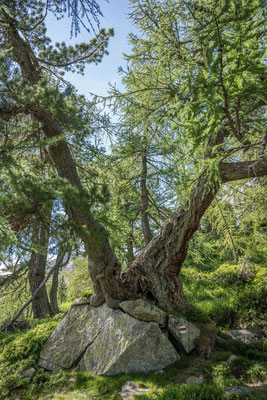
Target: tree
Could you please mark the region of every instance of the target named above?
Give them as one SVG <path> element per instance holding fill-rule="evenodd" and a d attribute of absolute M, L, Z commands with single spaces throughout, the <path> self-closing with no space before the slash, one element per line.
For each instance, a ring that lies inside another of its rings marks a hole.
<path fill-rule="evenodd" d="M 39 2 L 40 7 L 36 8 L 37 3 L 26 2 L 22 8 L 16 8 L 16 2 L 7 2 L 1 6 L 0 16 L 2 48 L 9 54 L 8 62 L 9 66 L 19 66 L 19 71 L 15 69 L 13 76 L 8 75 L 2 70 L 2 82 L 8 94 L 4 96 L 3 102 L 5 106 L 1 110 L 2 117 L 8 119 L 19 114 L 30 115 L 42 131 L 49 143 L 49 153 L 60 177 L 67 180 L 70 184 L 73 191 L 71 201 L 68 194 L 68 199 L 63 199 L 67 213 L 74 222 L 90 254 L 91 273 L 95 288 L 93 304 L 100 304 L 104 299 L 100 284 L 96 277 L 106 267 L 112 281 L 115 293 L 118 286 L 118 281 L 112 270 L 118 268 L 118 262 L 109 245 L 106 233 L 94 218 L 86 204 L 89 200 L 82 186 L 70 149 L 64 137 L 66 128 L 70 130 L 74 120 L 76 130 L 78 121 L 73 115 L 75 111 L 68 104 L 58 86 L 51 87 L 51 78 L 49 79 L 48 72 L 53 75 L 56 68 L 60 70 L 72 70 L 77 67 L 79 73 L 83 71 L 86 62 L 100 62 L 105 52 L 109 37 L 114 33 L 101 30 L 89 44 L 84 43 L 67 49 L 64 43 L 53 49 L 49 48 L 47 53 L 46 45 L 49 40 L 45 35 L 44 18 L 48 9 L 57 15 L 65 11 L 64 6 L 66 2 L 62 1 L 57 8 L 57 2 Z M 16 97 L 8 89 L 12 77 L 16 84 Z M 77 19 L 76 7 L 72 13 L 73 19 Z M 100 238 L 96 241 L 95 236 L 98 231 Z M 96 3 L 87 1 L 88 6 Z M 40 22 L 36 25 L 32 25 L 35 20 Z M 67 114 L 71 115 L 63 122 Z M 32 30 L 37 34 L 32 36 Z M 17 97 L 20 91 L 21 96 Z"/>
<path fill-rule="evenodd" d="M 265 40 L 264 29 L 265 22 L 264 17 L 265 7 L 262 1 L 242 2 L 242 9 L 239 2 L 168 1 L 147 0 L 139 1 L 131 0 L 132 10 L 131 17 L 141 33 L 140 37 L 131 34 L 132 54 L 127 57 L 128 67 L 123 80 L 127 88 L 125 95 L 115 91 L 119 104 L 127 120 L 131 114 L 136 126 L 156 126 L 168 125 L 170 131 L 176 131 L 180 139 L 179 145 L 199 159 L 193 177 L 196 182 L 191 192 L 189 201 L 185 201 L 162 227 L 161 231 L 135 260 L 129 271 L 130 278 L 137 277 L 141 280 L 140 285 L 145 292 L 164 307 L 184 308 L 186 304 L 180 296 L 181 285 L 177 278 L 187 253 L 189 241 L 199 224 L 200 219 L 213 200 L 222 183 L 266 174 L 266 159 L 264 155 L 266 136 L 263 131 L 262 122 L 265 104 L 264 89 L 266 87 L 265 66 L 262 60 Z M 251 161 L 256 156 L 257 160 Z"/>
<path fill-rule="evenodd" d="M 28 276 L 32 295 L 40 285 L 45 278 L 46 273 L 47 255 L 48 251 L 49 233 L 49 224 L 51 215 L 52 207 L 52 203 L 50 209 L 48 219 L 49 219 L 47 224 L 43 223 L 33 226 L 32 241 L 32 248 L 37 249 L 32 252 L 29 262 L 29 271 Z M 33 317 L 36 318 L 41 318 L 52 312 L 51 306 L 48 299 L 47 291 L 45 286 L 43 286 L 34 298 L 32 303 Z"/>
<path fill-rule="evenodd" d="M 264 47 L 264 4 L 261 0 L 242 1 L 242 9 L 236 2 L 211 0 L 207 2 L 197 0 L 187 1 L 131 0 L 133 9 L 132 18 L 142 33 L 141 37 L 131 36 L 133 52 L 129 59 L 129 71 L 124 80 L 128 90 L 123 99 L 123 112 L 136 117 L 136 123 L 146 121 L 149 126 L 162 125 L 179 133 L 182 147 L 186 144 L 189 151 L 200 157 L 199 171 L 195 176 L 195 183 L 187 200 L 182 203 L 163 226 L 160 231 L 137 256 L 126 273 L 121 275 L 121 265 L 110 246 L 107 231 L 96 221 L 89 206 L 90 196 L 81 181 L 71 149 L 69 137 L 84 128 L 86 117 L 69 96 L 64 96 L 55 77 L 67 70 L 83 71 L 86 62 L 100 62 L 104 53 L 111 33 L 101 30 L 90 43 L 71 48 L 58 44 L 56 48 L 48 46 L 44 22 L 47 9 L 55 13 L 63 12 L 66 1 L 38 2 L 39 8 L 35 9 L 37 2 L 25 2 L 22 8 L 16 7 L 16 1 L 6 1 L 0 10 L 0 29 L 2 52 L 7 60 L 1 71 L 1 83 L 4 88 L 0 116 L 4 119 L 11 120 L 20 116 L 34 122 L 41 133 L 50 159 L 63 182 L 67 183 L 62 193 L 63 204 L 76 232 L 84 242 L 89 258 L 89 270 L 95 292 L 91 297 L 91 306 L 97 306 L 105 302 L 112 307 L 117 307 L 120 300 L 145 296 L 164 308 L 184 309 L 188 305 L 182 294 L 182 286 L 178 276 L 186 256 L 190 239 L 198 227 L 201 218 L 213 200 L 222 183 L 267 175 L 267 162 L 264 153 L 266 139 L 262 131 L 262 126 L 265 86 L 263 55 Z M 33 25 L 33 18 L 40 23 Z M 73 15 L 77 23 L 75 11 Z"/>

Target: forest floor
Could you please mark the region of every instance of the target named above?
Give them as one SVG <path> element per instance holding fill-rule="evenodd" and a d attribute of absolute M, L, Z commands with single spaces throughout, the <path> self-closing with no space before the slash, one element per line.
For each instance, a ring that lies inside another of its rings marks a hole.
<path fill-rule="evenodd" d="M 111 377 L 92 375 L 88 372 L 64 371 L 54 374 L 37 367 L 40 350 L 43 344 L 66 313 L 70 304 L 63 304 L 61 313 L 56 316 L 37 321 L 30 321 L 32 329 L 0 334 L 0 400 L 7 400 L 114 400 L 122 399 L 120 393 L 125 384 L 140 391 L 132 399 L 145 400 L 222 400 L 225 389 L 234 386 L 246 386 L 251 388 L 249 395 L 244 396 L 232 395 L 232 399 L 243 398 L 265 400 L 267 396 L 267 341 L 264 337 L 266 305 L 266 269 L 258 268 L 252 281 L 240 283 L 235 275 L 233 267 L 225 265 L 219 271 L 206 273 L 187 267 L 183 273 L 184 289 L 187 296 L 200 312 L 190 318 L 199 323 L 209 321 L 215 323 L 218 330 L 219 340 L 210 360 L 202 360 L 194 351 L 189 355 L 181 354 L 181 358 L 177 363 L 163 371 L 144 374 L 128 374 Z M 261 332 L 253 343 L 247 344 L 230 339 L 226 334 L 228 330 L 249 327 Z M 201 384 L 185 382 L 191 377 L 204 379 Z M 34 368 L 34 373 L 32 377 L 23 376 L 23 371 Z M 123 400 L 130 400 L 126 389 L 123 393 Z M 236 356 L 233 362 L 226 362 L 232 354 Z M 259 386 L 263 389 L 258 391 Z"/>

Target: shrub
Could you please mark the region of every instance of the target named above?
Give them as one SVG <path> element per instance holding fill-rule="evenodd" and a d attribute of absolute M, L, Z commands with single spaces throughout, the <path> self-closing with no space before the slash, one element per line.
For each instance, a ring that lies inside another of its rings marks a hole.
<path fill-rule="evenodd" d="M 239 356 L 237 359 L 233 360 L 230 366 L 230 369 L 232 373 L 235 377 L 240 378 L 243 376 L 244 376 L 245 371 L 248 369 L 251 364 L 251 362 L 246 358 L 242 356 Z"/>
<path fill-rule="evenodd" d="M 254 364 L 250 366 L 250 368 L 246 371 L 245 376 L 246 379 L 250 382 L 254 383 L 258 382 L 262 382 L 266 380 L 267 378 L 267 365 L 265 364 L 266 365 L 259 363 L 254 363 Z"/>
<path fill-rule="evenodd" d="M 222 264 L 216 271 L 210 274 L 211 278 L 214 280 L 224 284 L 229 285 L 240 283 L 239 274 L 241 269 L 241 265 Z"/>
<path fill-rule="evenodd" d="M 266 282 L 263 281 L 249 286 L 243 286 L 242 291 L 234 301 L 234 306 L 239 309 L 240 318 L 243 320 L 249 320 L 259 318 L 265 319 L 267 315 L 266 310 L 266 303 L 267 291 Z"/>
<path fill-rule="evenodd" d="M 215 386 L 221 388 L 222 390 L 227 387 L 234 385 L 237 383 L 236 378 L 232 376 L 229 365 L 227 364 L 218 364 L 213 367 L 212 374 L 212 380 Z"/>

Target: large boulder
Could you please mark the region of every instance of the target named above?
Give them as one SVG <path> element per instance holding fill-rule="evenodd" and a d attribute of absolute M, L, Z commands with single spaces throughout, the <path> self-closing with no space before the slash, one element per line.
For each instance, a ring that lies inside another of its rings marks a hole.
<path fill-rule="evenodd" d="M 168 329 L 174 342 L 176 346 L 187 353 L 190 353 L 196 346 L 195 341 L 200 335 L 200 330 L 196 326 L 184 319 L 179 317 L 170 316 L 168 322 Z"/>
<path fill-rule="evenodd" d="M 96 308 L 85 305 L 77 305 L 71 309 L 52 334 L 44 346 L 40 356 L 39 365 L 49 370 L 54 371 L 76 367 L 82 371 L 87 370 L 94 374 L 112 375 L 124 372 L 146 372 L 164 368 L 176 361 L 180 358 L 173 346 L 154 321 L 150 323 L 138 320 L 119 310 L 110 309 L 106 305 Z"/>
<path fill-rule="evenodd" d="M 134 300 L 124 301 L 120 303 L 120 308 L 125 312 L 133 317 L 143 321 L 154 322 L 158 323 L 161 327 L 166 327 L 167 317 L 166 313 L 150 303 L 142 299 L 137 299 L 139 300 Z"/>

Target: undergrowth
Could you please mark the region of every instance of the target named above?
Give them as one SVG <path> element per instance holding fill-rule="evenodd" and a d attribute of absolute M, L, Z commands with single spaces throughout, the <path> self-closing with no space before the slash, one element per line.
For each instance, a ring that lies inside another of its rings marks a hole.
<path fill-rule="evenodd" d="M 15 333 L 7 334 L 0 334 L 0 399 L 6 399 L 19 398 L 27 400 L 35 398 L 39 391 L 47 386 L 49 389 L 53 386 L 64 385 L 66 382 L 64 373 L 55 375 L 44 373 L 43 369 L 37 369 L 36 375 L 31 379 L 25 377 L 21 379 L 20 374 L 25 370 L 32 367 L 36 368 L 41 348 L 64 315 L 64 313 L 61 313 L 52 318 L 46 318 L 37 322 L 33 321 L 34 327 L 27 331 L 19 331 Z M 15 397 L 18 393 L 20 397 Z"/>
<path fill-rule="evenodd" d="M 182 272 L 181 277 L 183 281 L 185 294 L 190 303 L 194 305 L 199 312 L 199 318 L 196 311 L 195 319 L 201 322 L 205 319 L 211 321 L 221 327 L 231 328 L 247 321 L 261 322 L 267 319 L 266 299 L 267 295 L 267 272 L 265 267 L 255 267 L 253 278 L 246 282 L 239 279 L 240 266 L 224 264 L 213 271 L 204 271 L 200 268 L 185 267 Z"/>

